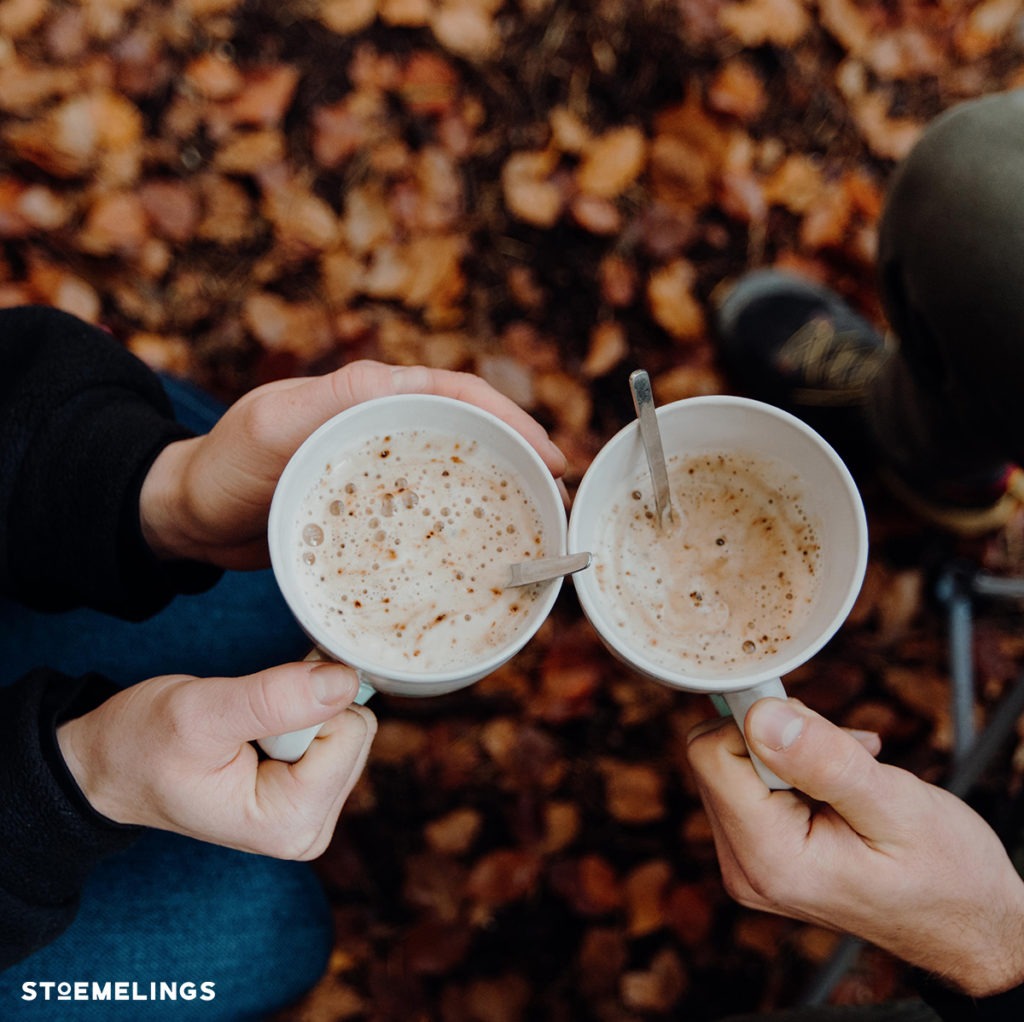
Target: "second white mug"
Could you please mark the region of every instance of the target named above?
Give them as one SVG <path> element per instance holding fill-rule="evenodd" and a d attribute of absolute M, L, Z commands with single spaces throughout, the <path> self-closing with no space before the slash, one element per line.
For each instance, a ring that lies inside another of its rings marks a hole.
<path fill-rule="evenodd" d="M 573 577 L 582 608 L 608 649 L 633 669 L 670 687 L 722 697 L 741 728 L 749 706 L 764 696 L 786 697 L 781 679 L 820 650 L 846 619 L 861 588 L 868 551 L 866 519 L 857 487 L 841 459 L 817 433 L 795 417 L 768 404 L 724 395 L 684 399 L 656 410 L 671 478 L 674 521 L 666 530 L 659 527 L 647 463 L 636 421 L 624 428 L 603 447 L 586 472 L 572 505 L 568 533 L 569 550 L 592 550 L 593 566 Z M 754 766 L 770 788 L 787 787 L 755 758 Z"/>

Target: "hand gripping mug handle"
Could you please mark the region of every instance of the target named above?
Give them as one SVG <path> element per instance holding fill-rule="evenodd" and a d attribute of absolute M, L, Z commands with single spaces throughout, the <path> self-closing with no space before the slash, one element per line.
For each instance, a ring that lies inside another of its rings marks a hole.
<path fill-rule="evenodd" d="M 258 740 L 258 745 L 272 759 L 290 763 L 298 761 L 307 750 L 323 726 L 318 724 L 282 735 L 265 737 Z M 360 677 L 360 686 L 354 702 L 361 705 L 366 703 L 373 694 L 375 690 Z M 327 661 L 332 659 L 318 647 L 314 646 L 304 658 L 304 662 Z"/>
<path fill-rule="evenodd" d="M 753 704 L 765 697 L 786 699 L 787 695 L 780 679 L 776 678 L 761 683 L 751 688 L 725 693 L 715 700 L 722 699 L 741 730 L 744 734 L 744 722 L 747 712 Z M 789 790 L 792 786 L 778 777 L 757 757 L 751 752 L 751 760 L 756 771 L 770 790 Z"/>

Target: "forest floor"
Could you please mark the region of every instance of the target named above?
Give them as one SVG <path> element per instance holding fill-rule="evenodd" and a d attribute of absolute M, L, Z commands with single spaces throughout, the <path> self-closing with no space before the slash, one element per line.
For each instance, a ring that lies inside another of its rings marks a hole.
<path fill-rule="evenodd" d="M 229 401 L 264 380 L 322 371 L 361 357 L 474 371 L 532 411 L 568 455 L 570 492 L 601 445 L 634 415 L 626 378 L 638 366 L 651 372 L 658 402 L 732 390 L 716 361 L 707 321 L 714 290 L 753 266 L 783 265 L 829 284 L 884 329 L 874 278 L 876 227 L 890 173 L 932 117 L 957 102 L 1024 83 L 1024 25 L 1020 0 L 190 0 L 178 2 L 2 0 L 0 25 L 0 305 L 45 301 L 105 325 L 153 367 L 187 376 Z M 567 584 L 549 623 L 510 665 L 466 692 L 429 700 L 375 699 L 381 726 L 369 765 L 318 868 L 335 906 L 337 943 L 327 976 L 287 1020 L 400 1022 L 697 1022 L 793 1004 L 837 946 L 833 933 L 738 908 L 722 890 L 710 834 L 682 752 L 686 731 L 713 711 L 705 698 L 672 692 L 629 673 L 602 649 Z M 931 529 L 866 482 L 872 549 L 864 591 L 846 626 L 822 654 L 787 680 L 791 690 L 837 722 L 882 733 L 885 757 L 939 783 L 948 775 L 951 741 L 946 613 L 934 586 L 944 567 L 959 560 L 1011 574 L 1024 562 L 1024 522 L 966 541 Z M 975 648 L 979 720 L 1017 676 L 1024 649 L 1018 606 L 984 607 Z M 868 948 L 831 990 L 834 1003 L 876 1003 L 908 992 L 903 968 Z M 1023 756 L 1011 740 L 974 795 L 991 814 L 1019 786 Z"/>

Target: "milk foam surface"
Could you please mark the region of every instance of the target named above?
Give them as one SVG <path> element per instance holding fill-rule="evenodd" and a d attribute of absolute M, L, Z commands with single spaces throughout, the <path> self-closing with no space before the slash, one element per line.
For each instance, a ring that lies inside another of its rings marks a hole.
<path fill-rule="evenodd" d="M 515 477 L 476 441 L 428 429 L 414 429 L 374 437 L 340 454 L 306 496 L 295 526 L 294 553 L 309 609 L 335 639 L 335 649 L 351 648 L 379 668 L 421 672 L 443 671 L 479 661 L 505 645 L 529 625 L 532 606 L 541 594 L 538 586 L 503 590 L 508 564 L 544 555 L 544 535 L 539 510 Z"/>
<path fill-rule="evenodd" d="M 658 666 L 711 679 L 735 676 L 758 669 L 759 662 L 783 652 L 810 614 L 821 574 L 821 553 L 817 527 L 806 511 L 807 502 L 794 473 L 777 462 L 743 454 L 710 452 L 697 455 L 676 455 L 667 461 L 676 523 L 665 534 L 658 529 L 649 477 L 642 471 L 613 495 L 600 529 L 594 565 L 598 584 L 613 613 L 612 620 L 624 643 L 640 650 Z"/>

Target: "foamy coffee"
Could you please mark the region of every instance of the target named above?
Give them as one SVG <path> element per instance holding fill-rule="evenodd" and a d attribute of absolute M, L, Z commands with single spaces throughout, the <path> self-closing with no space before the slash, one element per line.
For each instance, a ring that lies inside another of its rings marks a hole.
<path fill-rule="evenodd" d="M 477 441 L 427 428 L 399 430 L 372 437 L 339 454 L 305 496 L 294 524 L 294 551 L 300 584 L 308 607 L 338 647 L 355 649 L 382 669 L 423 672 L 444 671 L 484 659 L 531 626 L 531 606 L 539 599 L 540 586 L 503 589 L 509 563 L 543 556 L 545 538 L 539 509 L 514 475 Z"/>
<path fill-rule="evenodd" d="M 622 642 L 643 650 L 655 665 L 712 679 L 753 672 L 760 660 L 782 654 L 810 615 L 822 574 L 819 529 L 807 511 L 799 476 L 782 463 L 743 452 L 716 452 L 673 456 L 667 461 L 676 523 L 664 532 L 659 528 L 648 476 L 640 472 L 614 495 L 597 531 L 596 578 Z"/>

